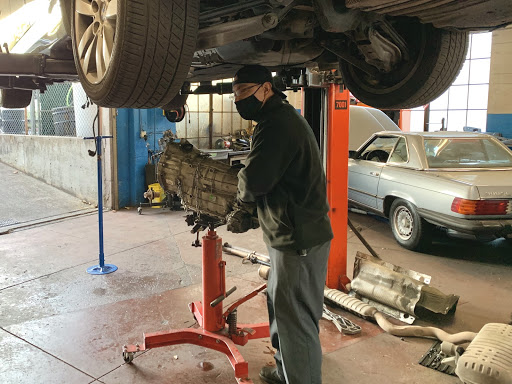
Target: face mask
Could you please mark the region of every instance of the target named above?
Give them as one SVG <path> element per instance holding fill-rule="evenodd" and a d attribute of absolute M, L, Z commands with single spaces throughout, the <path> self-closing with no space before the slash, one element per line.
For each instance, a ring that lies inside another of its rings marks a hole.
<path fill-rule="evenodd" d="M 264 103 L 256 98 L 255 93 L 260 89 L 262 85 L 260 85 L 256 91 L 250 96 L 246 98 L 236 102 L 235 103 L 237 110 L 243 119 L 248 120 L 253 120 L 257 115 L 263 104 Z"/>

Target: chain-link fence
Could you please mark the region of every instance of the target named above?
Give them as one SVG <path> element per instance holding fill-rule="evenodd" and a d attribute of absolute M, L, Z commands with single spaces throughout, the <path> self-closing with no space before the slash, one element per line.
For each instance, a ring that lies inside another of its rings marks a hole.
<path fill-rule="evenodd" d="M 46 136 L 66 136 L 77 137 L 92 136 L 92 125 L 97 112 L 97 107 L 87 102 L 87 97 L 80 83 L 65 82 L 49 85 L 44 93 L 37 91 L 33 91 L 32 99 L 30 105 L 25 108 L 15 109 L 0 108 L 0 133 L 7 134 L 37 135 Z"/>

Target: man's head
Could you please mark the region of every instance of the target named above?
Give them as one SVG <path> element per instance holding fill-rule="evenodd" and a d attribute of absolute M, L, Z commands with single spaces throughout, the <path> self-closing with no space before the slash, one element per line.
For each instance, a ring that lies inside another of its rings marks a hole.
<path fill-rule="evenodd" d="M 271 72 L 265 67 L 257 65 L 250 65 L 242 68 L 236 73 L 233 84 L 233 91 L 235 98 L 235 103 L 238 111 L 242 117 L 247 120 L 253 120 L 257 113 L 270 97 L 277 93 L 282 97 L 285 97 L 283 93 L 277 89 L 274 85 Z"/>

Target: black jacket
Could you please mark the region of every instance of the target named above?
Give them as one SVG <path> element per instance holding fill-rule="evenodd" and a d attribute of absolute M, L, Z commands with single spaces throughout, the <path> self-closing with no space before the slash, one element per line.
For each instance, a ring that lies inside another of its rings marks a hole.
<path fill-rule="evenodd" d="M 322 244 L 332 239 L 333 235 L 328 214 L 329 208 L 326 196 L 326 180 L 316 139 L 308 123 L 290 104 L 278 95 L 273 95 L 264 105 L 255 119 L 258 123 L 254 132 L 251 151 L 246 162 L 246 167 L 239 172 L 238 198 L 244 202 L 256 202 L 259 221 L 263 231 L 265 242 L 273 248 L 300 250 Z"/>

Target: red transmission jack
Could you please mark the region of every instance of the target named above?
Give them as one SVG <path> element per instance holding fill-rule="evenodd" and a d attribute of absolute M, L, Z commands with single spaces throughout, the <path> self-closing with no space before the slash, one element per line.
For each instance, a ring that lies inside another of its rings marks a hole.
<path fill-rule="evenodd" d="M 226 262 L 222 260 L 222 239 L 218 237 L 214 229 L 210 227 L 207 234 L 202 239 L 202 302 L 197 301 L 189 304 L 189 308 L 193 314 L 200 328 L 194 329 L 189 328 L 169 331 L 170 332 L 143 333 L 143 345 L 123 345 L 123 357 L 126 362 L 131 363 L 135 353 L 154 348 L 182 344 L 192 344 L 215 350 L 226 354 L 234 370 L 235 377 L 238 383 L 250 384 L 254 382 L 248 378 L 248 364 L 235 345 L 245 345 L 251 339 L 270 337 L 269 323 L 251 324 L 237 324 L 237 308 L 243 303 L 254 297 L 266 288 L 265 283 L 244 297 L 233 303 L 227 310 L 223 312 L 223 300 L 236 290 L 236 286 L 226 292 L 225 281 L 225 270 Z"/>

